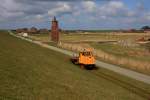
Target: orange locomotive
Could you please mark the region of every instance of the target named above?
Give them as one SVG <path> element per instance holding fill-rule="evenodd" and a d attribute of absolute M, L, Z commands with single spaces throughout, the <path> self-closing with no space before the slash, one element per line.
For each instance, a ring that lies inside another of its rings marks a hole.
<path fill-rule="evenodd" d="M 85 68 L 91 68 L 95 67 L 95 58 L 91 49 L 86 49 L 82 52 L 79 52 L 79 55 L 75 57 L 72 57 L 71 59 L 72 63 L 76 64 L 81 66 L 81 68 L 87 67 Z"/>

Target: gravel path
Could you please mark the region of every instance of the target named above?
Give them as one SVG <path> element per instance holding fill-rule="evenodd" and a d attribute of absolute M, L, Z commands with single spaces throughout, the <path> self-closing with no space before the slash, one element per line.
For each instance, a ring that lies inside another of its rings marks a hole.
<path fill-rule="evenodd" d="M 150 84 L 150 76 L 140 73 L 133 71 L 128 69 L 122 68 L 116 65 L 110 64 L 97 60 L 96 61 L 96 65 L 103 68 L 113 71 L 122 75 L 124 75 L 134 79 L 145 83 Z M 9 30 L 9 34 L 18 38 L 21 38 L 22 39 L 30 42 L 41 46 L 47 48 L 48 48 L 55 51 L 60 52 L 67 55 L 72 56 L 74 53 L 70 51 L 59 48 L 45 44 L 42 43 L 38 41 L 34 41 L 30 39 L 19 36 L 17 36 L 10 31 Z"/>

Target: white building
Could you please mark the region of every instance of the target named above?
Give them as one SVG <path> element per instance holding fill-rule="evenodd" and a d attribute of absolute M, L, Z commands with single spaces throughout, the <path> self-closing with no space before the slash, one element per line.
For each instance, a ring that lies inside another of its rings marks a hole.
<path fill-rule="evenodd" d="M 17 34 L 23 37 L 28 37 L 28 33 L 20 32 L 22 33 Z"/>

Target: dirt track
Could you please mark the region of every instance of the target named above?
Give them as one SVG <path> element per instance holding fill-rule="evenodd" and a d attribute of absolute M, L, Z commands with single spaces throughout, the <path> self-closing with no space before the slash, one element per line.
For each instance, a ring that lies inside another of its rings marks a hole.
<path fill-rule="evenodd" d="M 150 84 L 150 76 L 139 73 L 134 71 L 122 68 L 116 65 L 109 64 L 98 60 L 96 60 L 96 64 L 97 66 L 102 67 L 109 70 L 113 71 L 122 75 L 124 75 L 134 79 L 145 83 Z M 61 49 L 56 47 L 45 44 L 38 41 L 33 41 L 30 39 L 24 38 L 20 36 L 17 36 L 10 31 L 9 30 L 9 34 L 16 37 L 30 42 L 41 46 L 55 51 L 60 52 L 67 55 L 72 56 L 74 53 L 70 51 Z"/>

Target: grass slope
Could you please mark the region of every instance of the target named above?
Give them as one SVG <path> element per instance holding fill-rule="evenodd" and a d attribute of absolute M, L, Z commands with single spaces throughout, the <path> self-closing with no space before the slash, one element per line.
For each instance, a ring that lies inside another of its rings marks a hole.
<path fill-rule="evenodd" d="M 73 65 L 69 61 L 69 57 L 63 54 L 49 50 L 49 49 L 39 47 L 39 46 L 16 38 L 9 35 L 5 32 L 0 32 L 0 99 L 9 100 L 147 100 L 147 99 L 114 83 L 110 81 L 105 78 L 96 76 L 89 71 L 83 70 Z"/>

